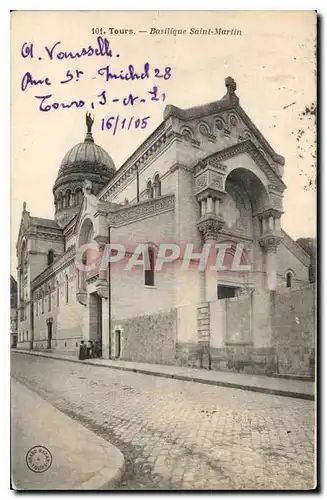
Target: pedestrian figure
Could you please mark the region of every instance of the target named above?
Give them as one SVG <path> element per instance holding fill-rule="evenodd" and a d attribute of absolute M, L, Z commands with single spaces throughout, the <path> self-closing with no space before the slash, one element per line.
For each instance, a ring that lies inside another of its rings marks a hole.
<path fill-rule="evenodd" d="M 87 350 L 87 358 L 91 358 L 93 354 L 93 343 L 92 341 L 88 341 Z"/>
<path fill-rule="evenodd" d="M 99 341 L 97 341 L 95 342 L 94 353 L 94 357 L 96 357 L 100 358 L 101 356 L 101 346 Z"/>
<path fill-rule="evenodd" d="M 81 360 L 82 360 L 86 359 L 87 355 L 87 347 L 84 341 L 81 341 L 79 348 L 79 355 L 78 359 Z"/>

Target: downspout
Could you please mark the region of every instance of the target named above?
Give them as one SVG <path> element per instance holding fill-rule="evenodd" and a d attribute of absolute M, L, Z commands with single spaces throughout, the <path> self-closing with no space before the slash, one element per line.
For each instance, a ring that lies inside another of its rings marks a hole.
<path fill-rule="evenodd" d="M 139 197 L 139 171 L 137 166 L 136 178 L 137 182 L 137 202 L 138 204 L 140 200 Z"/>

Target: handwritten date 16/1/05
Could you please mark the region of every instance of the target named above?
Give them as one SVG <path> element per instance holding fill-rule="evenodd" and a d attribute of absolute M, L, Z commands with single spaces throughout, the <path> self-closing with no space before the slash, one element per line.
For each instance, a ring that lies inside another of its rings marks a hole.
<path fill-rule="evenodd" d="M 150 116 L 148 116 L 141 118 L 136 118 L 133 116 L 130 118 L 121 118 L 119 114 L 115 116 L 112 116 L 108 118 L 101 118 L 101 129 L 102 131 L 106 130 L 111 131 L 114 137 L 118 131 L 123 130 L 129 130 L 144 129 L 147 127 Z"/>

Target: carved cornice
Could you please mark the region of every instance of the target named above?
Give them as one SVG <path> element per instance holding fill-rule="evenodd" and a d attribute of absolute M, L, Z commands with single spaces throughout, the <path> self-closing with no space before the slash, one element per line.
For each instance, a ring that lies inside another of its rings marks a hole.
<path fill-rule="evenodd" d="M 176 163 L 172 165 L 169 170 L 170 172 L 171 173 L 172 173 L 179 169 L 184 170 L 188 172 L 193 172 L 193 167 L 188 165 L 185 165 L 180 163 Z"/>
<path fill-rule="evenodd" d="M 276 252 L 279 244 L 280 244 L 282 237 L 271 234 L 270 234 L 262 236 L 259 240 L 259 243 L 261 247 L 262 247 L 268 252 Z"/>
<path fill-rule="evenodd" d="M 282 180 L 259 151 L 253 143 L 252 140 L 249 139 L 226 148 L 208 157 L 202 161 L 206 165 L 212 164 L 213 166 L 218 165 L 222 160 L 226 160 L 231 158 L 242 153 L 248 153 L 250 156 L 266 175 L 274 190 L 279 192 L 283 192 L 286 188 L 286 186 Z"/>
<path fill-rule="evenodd" d="M 87 299 L 88 295 L 86 290 L 82 289 L 78 289 L 76 293 L 76 300 L 81 304 L 85 306 L 87 305 Z"/>
<path fill-rule="evenodd" d="M 284 212 L 283 212 L 272 207 L 268 207 L 270 208 L 267 208 L 261 212 L 253 215 L 257 216 L 257 217 L 262 220 L 263 219 L 268 218 L 271 216 L 275 218 L 280 219 Z"/>
<path fill-rule="evenodd" d="M 57 179 L 53 188 L 53 194 L 57 193 L 63 185 L 67 186 L 67 190 L 69 184 L 77 185 L 84 182 L 85 178 L 86 177 L 92 181 L 100 186 L 102 186 L 110 181 L 112 174 L 108 171 L 108 167 L 103 165 L 97 165 L 96 171 L 94 165 L 91 161 L 89 164 L 82 163 L 78 166 L 77 164 L 72 167 L 66 168 L 64 174 L 59 174 L 59 177 Z"/>
<path fill-rule="evenodd" d="M 41 273 L 32 281 L 31 285 L 31 289 L 34 290 L 52 278 L 71 263 L 74 259 L 76 250 L 74 245 L 68 249 L 65 254 L 59 257 L 59 259 Z"/>
<path fill-rule="evenodd" d="M 100 278 L 96 281 L 95 286 L 96 290 L 99 296 L 103 298 L 108 299 L 109 295 L 109 290 L 108 281 L 105 279 L 100 279 Z"/>
<path fill-rule="evenodd" d="M 197 226 L 203 237 L 204 241 L 213 240 L 217 240 L 221 230 L 224 226 L 224 222 L 222 218 L 217 216 L 213 214 L 206 214 L 197 222 Z"/>
<path fill-rule="evenodd" d="M 91 284 L 97 281 L 99 274 L 97 271 L 95 273 L 87 276 L 86 279 L 87 284 Z"/>
<path fill-rule="evenodd" d="M 61 234 L 56 234 L 44 232 L 36 232 L 38 233 L 33 233 L 29 235 L 30 237 L 48 240 L 55 241 L 64 241 L 64 236 Z"/>
<path fill-rule="evenodd" d="M 115 211 L 110 212 L 108 216 L 108 223 L 112 226 L 116 226 L 123 225 L 136 220 L 152 216 L 162 212 L 169 211 L 174 209 L 174 195 L 166 195 L 164 196 L 144 201 L 134 205 L 129 205 Z"/>
<path fill-rule="evenodd" d="M 196 198 L 199 203 L 203 200 L 206 200 L 210 196 L 213 200 L 217 200 L 222 201 L 226 195 L 226 193 L 227 192 L 218 190 L 208 187 L 204 188 L 206 189 L 200 190 L 196 193 Z"/>
<path fill-rule="evenodd" d="M 212 161 L 209 161 L 205 159 L 204 160 L 200 160 L 196 165 L 194 169 L 194 175 L 196 176 L 208 168 L 212 168 L 215 172 L 224 173 L 228 167 L 224 165 L 219 162 L 216 158 L 212 157 Z"/>

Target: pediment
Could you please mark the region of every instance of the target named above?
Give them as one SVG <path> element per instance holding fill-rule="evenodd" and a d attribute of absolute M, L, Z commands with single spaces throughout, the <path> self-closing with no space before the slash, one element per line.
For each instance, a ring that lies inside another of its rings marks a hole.
<path fill-rule="evenodd" d="M 271 187 L 280 192 L 283 192 L 286 188 L 286 186 L 274 168 L 272 168 L 270 164 L 262 153 L 251 140 L 246 140 L 218 152 L 205 158 L 201 163 L 204 165 L 211 165 L 219 169 L 224 171 L 226 175 L 234 168 L 246 168 L 256 174 L 265 186 Z M 238 167 L 234 167 L 237 163 Z"/>
<path fill-rule="evenodd" d="M 175 106 L 167 106 L 164 113 L 165 120 L 171 119 L 173 130 L 183 139 L 189 142 L 192 146 L 209 151 L 219 151 L 230 147 L 245 141 L 251 141 L 266 161 L 279 177 L 283 177 L 283 171 L 284 159 L 281 155 L 277 154 L 255 125 L 239 103 L 239 100 L 235 93 L 236 85 L 235 81 L 229 77 L 226 81 L 228 80 L 232 83 L 233 89 L 229 88 L 227 94 L 221 99 L 211 103 L 186 109 L 181 109 Z M 210 146 L 206 145 L 206 141 L 214 144 Z"/>

